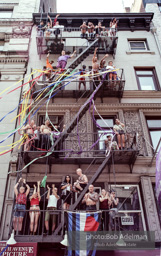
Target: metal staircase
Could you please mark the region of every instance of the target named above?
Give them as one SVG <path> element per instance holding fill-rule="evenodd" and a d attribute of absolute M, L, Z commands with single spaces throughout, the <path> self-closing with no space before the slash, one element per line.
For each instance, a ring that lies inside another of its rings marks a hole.
<path fill-rule="evenodd" d="M 90 180 L 87 185 L 83 190 L 79 196 L 77 200 L 74 204 L 70 206 L 69 210 L 74 211 L 80 203 L 87 192 L 88 190 L 89 185 L 93 184 L 98 178 L 100 174 L 101 174 L 109 160 L 111 156 L 111 154 L 109 154 L 104 160 Z M 54 233 L 54 235 L 58 235 L 58 234 L 61 230 L 64 224 L 65 223 L 60 223 L 56 229 Z"/>
<path fill-rule="evenodd" d="M 96 39 L 83 51 L 78 55 L 68 67 L 69 68 L 74 69 L 88 56 L 89 56 L 90 53 L 94 52 L 94 49 L 93 49 L 96 45 L 99 39 L 98 38 Z"/>
<path fill-rule="evenodd" d="M 54 148 L 62 141 L 67 138 L 70 133 L 74 128 L 82 117 L 86 112 L 88 110 L 92 100 L 97 96 L 97 94 L 101 88 L 104 81 L 104 78 L 99 84 L 92 94 L 91 95 L 81 107 L 75 116 L 69 124 L 63 133 L 61 133 L 60 137 L 57 139 L 53 145 L 49 150 L 49 152 L 54 151 Z"/>

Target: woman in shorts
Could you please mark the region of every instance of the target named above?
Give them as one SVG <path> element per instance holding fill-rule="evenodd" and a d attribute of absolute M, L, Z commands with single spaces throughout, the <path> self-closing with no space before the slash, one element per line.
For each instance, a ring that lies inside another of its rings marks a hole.
<path fill-rule="evenodd" d="M 32 196 L 30 198 L 30 209 L 31 211 L 29 212 L 30 218 L 30 235 L 35 235 L 37 230 L 38 222 L 40 214 L 40 210 L 39 203 L 41 199 L 40 192 L 40 181 L 38 181 L 37 184 L 37 189 L 35 185 L 34 186 L 34 190 Z"/>
<path fill-rule="evenodd" d="M 119 119 L 116 119 L 115 122 L 115 124 L 113 128 L 114 131 L 117 136 L 117 140 L 118 144 L 120 150 L 125 148 L 125 125 L 122 123 L 121 123 Z"/>

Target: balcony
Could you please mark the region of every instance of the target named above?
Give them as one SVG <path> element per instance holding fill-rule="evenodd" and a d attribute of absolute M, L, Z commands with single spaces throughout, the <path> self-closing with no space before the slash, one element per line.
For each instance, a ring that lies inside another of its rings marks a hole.
<path fill-rule="evenodd" d="M 145 231 L 146 227 L 142 205 L 139 187 L 138 185 L 114 185 L 110 184 L 108 189 L 114 189 L 118 198 L 119 198 L 119 202 L 116 208 L 115 207 L 116 211 L 110 210 L 101 210 L 101 213 L 103 217 L 100 227 L 100 230 L 119 231 Z M 67 212 L 61 209 L 62 205 L 62 201 L 58 199 L 58 205 L 57 210 L 46 210 L 47 205 L 47 201 L 45 198 L 43 199 L 43 195 L 46 189 L 41 189 L 40 193 L 42 197 L 42 199 L 40 202 L 40 213 L 37 225 L 37 229 L 34 235 L 30 232 L 30 215 L 29 204 L 30 206 L 29 199 L 27 203 L 27 208 L 23 222 L 22 230 L 19 234 L 18 230 L 15 231 L 15 238 L 17 242 L 39 242 L 46 243 L 50 242 L 54 243 L 58 243 L 63 240 L 63 236 L 65 232 L 66 228 L 65 222 L 66 223 Z M 56 215 L 56 220 L 55 232 L 52 232 L 50 224 L 49 227 L 49 234 L 46 233 L 45 222 L 45 215 L 47 211 L 50 213 L 49 225 L 53 215 Z M 73 192 L 72 201 L 71 203 L 74 204 L 78 200 L 77 193 Z M 99 187 L 95 186 L 94 190 L 100 195 L 103 187 Z M 80 204 L 81 210 L 78 212 L 85 212 L 85 204 Z M 100 203 L 98 201 L 95 208 L 100 211 Z M 13 223 L 11 219 L 10 228 L 11 232 Z M 59 232 L 56 231 L 61 223 L 61 228 Z M 108 221 L 107 215 L 109 214 L 110 221 Z M 112 219 L 110 219 L 111 213 L 112 215 Z M 59 190 L 58 194 L 62 193 Z M 28 184 L 31 186 L 33 184 Z M 33 227 L 35 224 L 33 222 Z"/>
<path fill-rule="evenodd" d="M 64 80 L 64 82 L 60 84 L 57 91 L 53 93 L 54 97 L 52 100 L 54 101 L 54 98 L 75 98 L 77 102 L 78 98 L 88 98 L 90 94 L 94 91 L 95 87 L 101 82 L 96 78 L 92 78 L 92 76 L 90 76 L 86 78 L 86 91 L 81 83 L 81 87 L 79 91 L 79 83 L 80 81 L 78 77 L 74 80 L 68 79 L 68 78 Z M 125 81 L 124 70 L 122 69 L 118 69 L 117 72 L 117 80 L 111 80 L 113 81 L 108 80 L 108 74 L 102 85 L 100 90 L 98 91 L 97 96 L 101 98 L 101 102 L 103 102 L 103 98 L 108 97 L 115 97 L 121 99 L 123 95 L 125 85 Z M 34 99 L 38 94 L 39 93 L 45 89 L 45 93 L 49 92 L 51 89 L 53 84 L 57 77 L 55 74 L 53 78 L 52 76 L 52 81 L 45 81 L 45 74 L 40 81 L 36 82 L 32 90 L 33 96 Z M 91 72 L 91 68 L 85 71 L 87 74 Z M 75 72 L 79 72 L 79 70 L 75 70 Z"/>
<path fill-rule="evenodd" d="M 87 39 L 80 39 L 80 27 L 84 21 L 87 23 L 90 21 L 96 26 L 101 21 L 102 25 L 109 29 L 109 25 L 112 18 L 115 17 L 118 21 L 118 31 L 137 31 L 144 30 L 149 31 L 151 22 L 153 17 L 153 13 L 115 13 L 117 14 L 108 13 L 94 14 L 90 13 L 86 14 L 85 13 L 81 14 L 72 14 L 61 14 L 58 19 L 61 26 L 64 26 L 64 30 L 59 37 L 52 36 L 47 38 L 37 38 L 37 48 L 40 59 L 42 54 L 46 54 L 49 49 L 54 53 L 60 53 L 63 48 L 68 52 L 72 52 L 74 47 L 79 50 L 89 43 L 91 42 Z M 107 41 L 107 46 L 106 53 L 115 54 L 117 43 L 117 36 L 112 38 L 109 37 Z M 33 21 L 35 25 L 39 25 L 41 19 L 46 25 L 48 18 L 48 13 L 33 13 Z M 56 14 L 50 13 L 49 14 L 53 22 L 54 21 Z"/>
<path fill-rule="evenodd" d="M 51 165 L 54 164 L 90 164 L 93 160 L 93 164 L 101 164 L 106 157 L 105 150 L 105 146 L 103 138 L 100 139 L 98 143 L 94 145 L 98 139 L 98 134 L 94 133 L 79 133 L 80 142 L 78 142 L 78 137 L 77 133 L 70 133 L 65 135 L 66 139 L 60 141 L 60 143 L 54 149 L 52 154 L 48 158 L 48 162 L 50 166 L 49 172 L 51 172 Z M 139 154 L 139 145 L 138 141 L 144 138 L 138 138 L 136 134 L 130 134 L 126 133 L 125 149 L 119 150 L 112 150 L 110 159 L 108 161 L 108 165 L 117 164 L 125 164 L 129 165 L 131 173 L 136 159 Z M 44 139 L 44 135 L 40 134 L 39 140 L 34 140 L 31 147 L 29 151 L 24 151 L 24 145 L 22 148 L 22 154 L 25 164 L 27 164 L 31 161 L 38 157 L 45 155 L 47 152 L 51 152 L 51 148 L 52 144 L 50 137 Z M 46 164 L 46 158 L 40 158 L 34 163 L 39 164 Z M 91 148 L 92 144 L 94 146 Z M 29 167 L 28 170 L 29 173 Z"/>

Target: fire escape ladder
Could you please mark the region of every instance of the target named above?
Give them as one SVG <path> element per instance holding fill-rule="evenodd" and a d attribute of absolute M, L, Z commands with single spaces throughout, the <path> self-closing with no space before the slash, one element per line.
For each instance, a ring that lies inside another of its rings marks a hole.
<path fill-rule="evenodd" d="M 96 39 L 86 48 L 85 49 L 85 50 L 80 53 L 73 61 L 68 67 L 69 68 L 74 69 L 88 56 L 89 56 L 90 53 L 94 52 L 94 49 L 92 50 L 93 47 L 96 46 L 97 43 L 99 39 L 98 38 Z"/>
<path fill-rule="evenodd" d="M 109 154 L 104 160 L 90 180 L 87 185 L 84 189 L 79 196 L 77 200 L 74 204 L 70 206 L 69 210 L 72 211 L 74 211 L 80 203 L 84 197 L 88 190 L 89 185 L 94 183 L 98 178 L 100 174 L 101 174 L 109 160 L 111 156 L 111 154 Z M 54 233 L 54 235 L 58 235 L 58 234 L 62 228 L 63 227 L 63 223 L 60 223 L 56 229 Z"/>
<path fill-rule="evenodd" d="M 55 142 L 49 150 L 49 152 L 53 151 L 56 146 L 61 142 L 59 141 L 62 141 L 67 138 L 69 133 L 71 133 L 71 132 L 75 127 L 79 121 L 89 108 L 89 107 L 93 98 L 94 100 L 96 96 L 102 85 L 104 80 L 102 80 L 94 91 L 91 95 L 81 107 L 70 123 L 65 130 Z"/>

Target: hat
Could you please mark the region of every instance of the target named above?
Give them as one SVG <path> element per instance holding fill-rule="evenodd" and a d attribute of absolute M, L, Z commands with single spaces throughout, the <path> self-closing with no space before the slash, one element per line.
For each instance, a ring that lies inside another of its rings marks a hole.
<path fill-rule="evenodd" d="M 105 137 L 109 138 L 107 137 L 112 137 L 112 135 L 110 134 Z"/>

